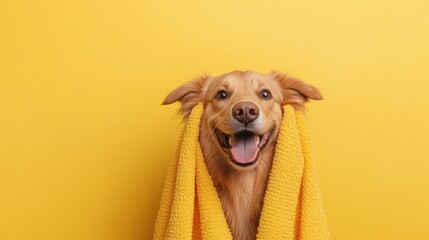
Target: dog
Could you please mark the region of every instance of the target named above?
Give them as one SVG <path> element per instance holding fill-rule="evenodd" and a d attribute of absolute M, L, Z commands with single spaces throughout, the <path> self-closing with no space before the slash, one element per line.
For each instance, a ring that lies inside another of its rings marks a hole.
<path fill-rule="evenodd" d="M 180 112 L 185 120 L 189 116 L 193 107 L 200 103 L 204 103 L 204 110 L 201 121 L 199 140 L 207 168 L 211 176 L 219 197 L 230 229 L 234 239 L 239 240 L 251 240 L 256 238 L 257 230 L 265 192 L 272 163 L 279 129 L 283 114 L 282 106 L 288 104 L 303 112 L 305 103 L 310 99 L 321 100 L 322 97 L 318 89 L 299 80 L 276 72 L 272 72 L 265 75 L 252 71 L 234 71 L 217 77 L 207 75 L 185 84 L 172 91 L 164 100 L 164 105 L 176 102 L 181 102 Z"/>

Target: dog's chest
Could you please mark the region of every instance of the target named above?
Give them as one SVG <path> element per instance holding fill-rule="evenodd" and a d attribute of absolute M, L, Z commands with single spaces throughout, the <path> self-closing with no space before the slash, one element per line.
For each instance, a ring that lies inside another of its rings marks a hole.
<path fill-rule="evenodd" d="M 240 179 L 234 179 L 237 181 L 229 182 L 228 185 L 218 191 L 227 220 L 235 239 L 254 239 L 256 234 L 259 221 L 260 213 L 262 206 L 263 189 L 262 189 L 254 183 L 254 179 L 249 179 L 244 178 Z"/>

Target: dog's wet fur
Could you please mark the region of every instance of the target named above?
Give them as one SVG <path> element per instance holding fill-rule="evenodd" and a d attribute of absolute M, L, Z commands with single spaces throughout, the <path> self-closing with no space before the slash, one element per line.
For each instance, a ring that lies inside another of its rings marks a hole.
<path fill-rule="evenodd" d="M 179 100 L 182 104 L 180 110 L 184 119 L 188 117 L 193 107 L 200 103 L 204 103 L 204 111 L 201 121 L 199 140 L 207 167 L 219 196 L 230 229 L 234 239 L 239 240 L 250 240 L 256 238 L 257 230 L 264 197 L 275 148 L 278 132 L 282 118 L 282 106 L 288 104 L 299 110 L 304 110 L 304 104 L 309 99 L 319 100 L 323 98 L 316 88 L 292 77 L 274 72 L 265 75 L 251 71 L 234 71 L 217 77 L 205 76 L 185 84 L 172 91 L 164 100 L 163 104 L 170 104 Z"/>

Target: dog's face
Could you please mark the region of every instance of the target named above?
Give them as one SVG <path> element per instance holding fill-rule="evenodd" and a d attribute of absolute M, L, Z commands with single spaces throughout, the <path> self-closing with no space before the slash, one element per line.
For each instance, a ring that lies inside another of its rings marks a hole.
<path fill-rule="evenodd" d="M 318 90 L 298 80 L 274 73 L 264 75 L 250 71 L 243 72 L 235 71 L 216 77 L 205 77 L 186 84 L 176 89 L 165 98 L 164 104 L 169 104 L 176 101 L 182 101 L 181 112 L 187 117 L 194 106 L 200 102 L 204 103 L 204 112 L 201 122 L 201 127 L 207 129 L 205 138 L 213 142 L 220 154 L 224 155 L 227 162 L 236 169 L 241 170 L 250 169 L 257 165 L 259 155 L 267 145 L 272 143 L 276 138 L 282 118 L 282 105 L 290 104 L 299 109 L 303 109 L 304 103 L 308 98 L 322 99 Z"/>
<path fill-rule="evenodd" d="M 228 162 L 237 168 L 247 168 L 256 164 L 259 154 L 268 143 L 280 124 L 282 116 L 281 103 L 282 99 L 279 85 L 275 79 L 253 72 L 235 72 L 220 76 L 214 81 L 208 83 L 206 92 L 203 97 L 205 108 L 202 124 L 212 129 L 213 137 L 219 147 L 228 156 Z"/>

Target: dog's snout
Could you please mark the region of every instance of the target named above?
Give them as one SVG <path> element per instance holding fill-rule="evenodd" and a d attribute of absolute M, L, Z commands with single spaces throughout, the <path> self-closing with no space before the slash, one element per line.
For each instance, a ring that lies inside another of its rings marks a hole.
<path fill-rule="evenodd" d="M 245 124 L 250 123 L 256 119 L 259 115 L 259 109 L 256 105 L 251 102 L 240 102 L 235 105 L 232 110 L 232 114 L 235 119 Z"/>

